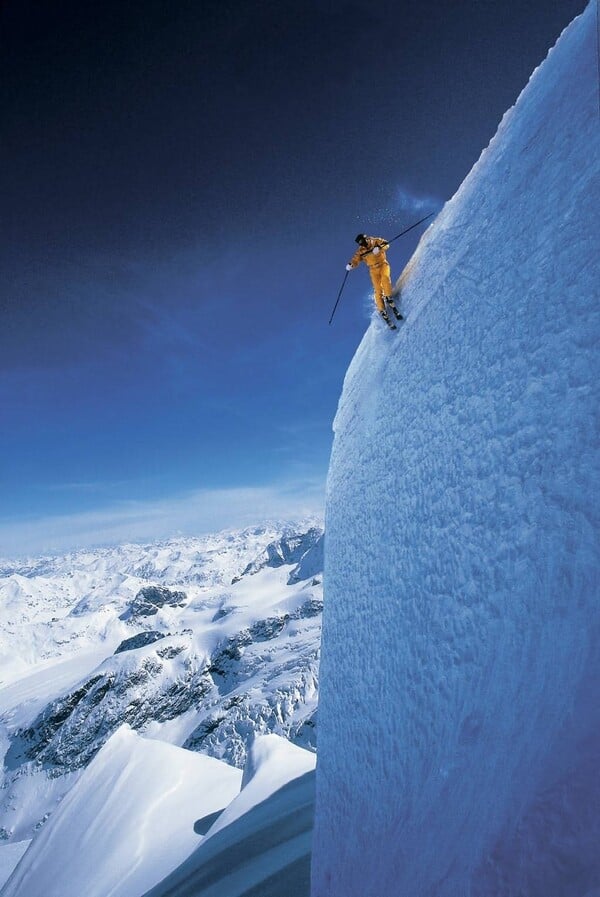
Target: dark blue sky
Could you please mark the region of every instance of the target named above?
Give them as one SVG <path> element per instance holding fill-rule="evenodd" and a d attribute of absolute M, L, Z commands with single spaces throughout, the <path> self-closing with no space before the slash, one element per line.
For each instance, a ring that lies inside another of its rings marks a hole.
<path fill-rule="evenodd" d="M 346 368 L 369 320 L 368 279 L 364 271 L 353 273 L 332 328 L 326 325 L 358 230 L 391 236 L 454 193 L 540 60 L 584 3 L 475 0 L 464 2 L 230 2 L 6 2 L 0 8 L 1 187 L 0 332 L 0 555 L 129 537 L 138 538 L 244 522 L 261 513 L 291 513 L 320 505 L 331 442 L 331 424 Z M 398 275 L 418 240 L 419 231 L 390 250 L 393 276 Z"/>

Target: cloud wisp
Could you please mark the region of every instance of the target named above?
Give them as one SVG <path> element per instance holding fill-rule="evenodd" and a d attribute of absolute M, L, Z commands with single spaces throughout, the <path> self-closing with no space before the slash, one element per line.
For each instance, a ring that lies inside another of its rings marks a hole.
<path fill-rule="evenodd" d="M 418 195 L 400 185 L 396 190 L 394 196 L 383 205 L 375 209 L 370 217 L 373 224 L 383 224 L 391 228 L 400 230 L 403 226 L 408 226 L 428 214 L 438 212 L 442 208 L 444 201 L 438 197 L 427 195 Z"/>
<path fill-rule="evenodd" d="M 14 558 L 111 545 L 127 542 L 141 542 L 165 539 L 177 535 L 197 535 L 227 528 L 239 528 L 269 519 L 290 520 L 322 515 L 324 503 L 324 484 L 317 480 L 305 480 L 261 486 L 224 489 L 199 489 L 166 499 L 142 501 L 123 501 L 106 508 L 67 515 L 46 516 L 29 520 L 0 522 L 0 557 Z"/>
<path fill-rule="evenodd" d="M 398 212 L 409 214 L 422 215 L 440 210 L 443 204 L 442 200 L 436 197 L 430 196 L 418 196 L 401 187 L 397 189 L 396 198 L 396 207 Z"/>

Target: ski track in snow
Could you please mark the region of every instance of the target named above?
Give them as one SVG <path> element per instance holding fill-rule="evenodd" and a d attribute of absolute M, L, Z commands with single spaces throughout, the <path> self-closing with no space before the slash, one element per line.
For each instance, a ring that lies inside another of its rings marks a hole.
<path fill-rule="evenodd" d="M 600 144 L 597 99 L 595 12 L 591 3 L 536 71 L 461 188 L 428 229 L 400 281 L 406 323 L 395 335 L 374 319 L 349 368 L 335 422 L 326 511 L 327 539 L 316 824 L 313 857 L 313 897 L 379 897 L 390 894 L 434 897 L 581 897 L 600 881 L 600 788 L 593 760 L 599 756 L 598 659 L 598 403 Z"/>

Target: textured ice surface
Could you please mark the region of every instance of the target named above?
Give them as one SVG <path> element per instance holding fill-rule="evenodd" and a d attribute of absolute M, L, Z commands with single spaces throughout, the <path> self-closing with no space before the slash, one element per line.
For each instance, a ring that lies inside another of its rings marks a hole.
<path fill-rule="evenodd" d="M 373 321 L 348 371 L 336 420 L 326 513 L 325 590 L 316 827 L 313 854 L 313 897 L 517 897 L 582 897 L 600 885 L 599 687 L 598 554 L 598 403 L 600 135 L 595 7 L 591 6 L 567 29 L 531 80 L 464 184 L 427 232 L 400 282 L 406 322 L 396 335 Z"/>

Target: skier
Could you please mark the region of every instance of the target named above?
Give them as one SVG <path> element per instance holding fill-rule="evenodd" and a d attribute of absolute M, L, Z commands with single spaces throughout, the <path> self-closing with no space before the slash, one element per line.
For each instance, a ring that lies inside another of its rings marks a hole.
<path fill-rule="evenodd" d="M 395 324 L 390 319 L 385 303 L 391 308 L 397 320 L 402 320 L 402 316 L 399 312 L 392 297 L 393 290 L 390 275 L 390 267 L 386 257 L 386 252 L 389 246 L 385 239 L 378 237 L 371 237 L 364 234 L 358 234 L 354 241 L 359 245 L 357 250 L 350 261 L 346 266 L 346 270 L 350 271 L 358 266 L 361 262 L 365 262 L 368 266 L 374 291 L 374 298 L 378 311 L 391 329 L 397 329 Z"/>

